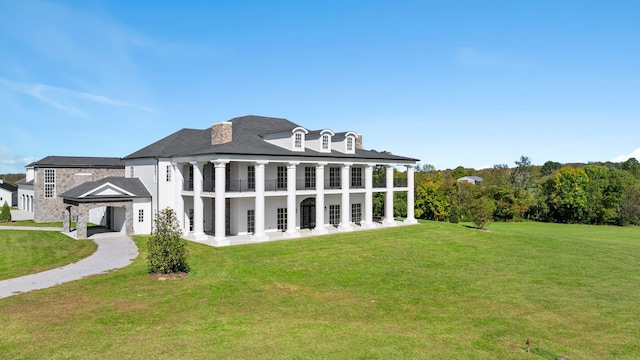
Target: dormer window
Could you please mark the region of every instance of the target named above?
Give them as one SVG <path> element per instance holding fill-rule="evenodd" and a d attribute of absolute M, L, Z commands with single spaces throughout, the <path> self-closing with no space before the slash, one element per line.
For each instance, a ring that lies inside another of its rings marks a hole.
<path fill-rule="evenodd" d="M 291 143 L 290 144 L 291 148 L 290 149 L 297 152 L 301 152 L 305 151 L 305 136 L 308 132 L 307 130 L 301 127 L 298 127 L 292 130 L 292 134 L 290 138 Z"/>
<path fill-rule="evenodd" d="M 350 136 L 346 138 L 347 143 L 346 144 L 346 148 L 347 152 L 352 152 L 354 151 L 354 147 L 353 142 L 354 144 L 354 138 Z"/>
<path fill-rule="evenodd" d="M 329 150 L 329 135 L 326 134 L 322 136 L 322 149 L 325 150 Z"/>
<path fill-rule="evenodd" d="M 302 133 L 298 133 L 300 132 L 296 133 L 295 134 L 295 138 L 294 145 L 295 149 L 301 149 L 302 147 Z"/>

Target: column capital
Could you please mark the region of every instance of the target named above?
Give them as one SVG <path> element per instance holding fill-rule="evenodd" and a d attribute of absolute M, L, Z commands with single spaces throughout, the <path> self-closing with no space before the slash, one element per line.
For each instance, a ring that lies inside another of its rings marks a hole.
<path fill-rule="evenodd" d="M 349 167 L 353 166 L 353 163 L 344 163 L 343 162 L 342 167 Z"/>
<path fill-rule="evenodd" d="M 269 162 L 270 161 L 263 160 L 259 160 L 252 163 L 256 166 L 264 166 L 268 164 Z"/>
<path fill-rule="evenodd" d="M 295 166 L 300 165 L 301 162 L 299 161 L 290 161 L 286 163 L 288 167 L 289 166 Z"/>
<path fill-rule="evenodd" d="M 365 164 L 366 168 L 369 169 L 373 169 L 376 165 L 377 164 L 372 164 L 369 163 Z"/>
<path fill-rule="evenodd" d="M 319 162 L 315 163 L 316 165 L 316 167 L 323 167 L 328 165 L 328 162 Z"/>
<path fill-rule="evenodd" d="M 210 162 L 217 168 L 222 167 L 226 167 L 226 163 L 227 164 L 231 161 L 227 160 L 211 160 Z"/>
<path fill-rule="evenodd" d="M 189 164 L 196 166 L 201 166 L 208 162 L 206 161 L 189 161 Z"/>
<path fill-rule="evenodd" d="M 398 165 L 394 164 L 385 164 L 385 166 L 384 164 L 385 168 L 389 169 L 390 168 L 394 168 Z"/>

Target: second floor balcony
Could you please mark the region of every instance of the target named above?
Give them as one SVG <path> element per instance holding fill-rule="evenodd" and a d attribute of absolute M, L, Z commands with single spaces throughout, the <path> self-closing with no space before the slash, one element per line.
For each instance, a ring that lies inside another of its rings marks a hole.
<path fill-rule="evenodd" d="M 255 192 L 255 180 L 227 180 L 225 184 L 225 192 Z M 273 179 L 265 180 L 265 191 L 288 191 L 288 186 L 287 179 Z M 296 190 L 303 191 L 311 191 L 316 190 L 316 182 L 312 179 L 298 179 L 296 182 Z M 202 192 L 215 192 L 215 180 L 202 180 Z M 363 179 L 352 179 L 349 185 L 349 189 L 365 189 L 365 183 Z M 324 181 L 324 190 L 339 190 L 342 188 L 341 183 L 329 181 Z M 394 188 L 407 187 L 407 178 L 394 178 Z M 386 179 L 374 179 L 373 184 L 373 188 L 386 188 Z M 183 186 L 183 191 L 194 191 L 194 186 L 193 181 L 184 181 Z"/>

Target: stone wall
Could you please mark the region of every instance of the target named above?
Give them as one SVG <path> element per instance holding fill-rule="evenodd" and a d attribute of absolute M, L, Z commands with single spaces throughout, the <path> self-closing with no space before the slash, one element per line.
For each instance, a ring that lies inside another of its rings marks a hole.
<path fill-rule="evenodd" d="M 124 177 L 124 168 L 120 169 L 90 168 L 55 168 L 55 198 L 44 198 L 44 172 L 45 168 L 37 168 L 34 184 L 34 222 L 53 222 L 62 221 L 64 216 L 63 205 L 63 200 L 59 195 L 83 183 L 102 179 L 106 177 L 115 176 Z M 72 221 L 76 219 L 77 214 L 74 209 L 71 214 Z"/>
<path fill-rule="evenodd" d="M 232 141 L 232 122 L 221 122 L 223 123 L 213 124 L 211 128 L 211 144 L 214 145 L 227 143 Z"/>
<path fill-rule="evenodd" d="M 75 212 L 77 213 L 76 233 L 77 239 L 83 239 L 87 238 L 87 225 L 89 218 L 89 210 L 100 207 L 123 208 L 125 209 L 125 231 L 127 235 L 134 235 L 133 222 L 133 201 L 120 201 L 118 202 L 105 202 L 81 203 L 76 206 L 65 204 L 60 208 L 63 215 L 63 231 L 70 232 L 69 215 Z"/>

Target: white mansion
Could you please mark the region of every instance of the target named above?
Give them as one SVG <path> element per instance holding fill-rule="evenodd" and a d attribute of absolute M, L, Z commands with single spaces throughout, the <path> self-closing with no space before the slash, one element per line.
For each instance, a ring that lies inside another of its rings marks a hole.
<path fill-rule="evenodd" d="M 73 158 L 48 157 L 64 164 L 45 164 L 44 160 L 26 166 L 32 173 L 34 189 L 44 188 L 40 197 L 56 198 L 67 232 L 70 220 L 77 216 L 78 236 L 86 235 L 86 224 L 90 219 L 89 212 L 101 207 L 102 225 L 131 234 L 151 232 L 154 213 L 168 207 L 175 210 L 186 237 L 198 241 L 211 240 L 215 246 L 230 245 L 230 236 L 250 236 L 252 242 L 266 241 L 270 232 L 282 232 L 285 237 L 299 237 L 301 229 L 310 229 L 313 234 L 326 234 L 331 226 L 340 231 L 351 231 L 355 227 L 370 228 L 395 225 L 393 206 L 393 192 L 407 191 L 407 216 L 405 222 L 414 223 L 414 194 L 413 177 L 417 159 L 364 150 L 361 136 L 354 132 L 335 133 L 328 129 L 311 131 L 285 119 L 254 116 L 246 116 L 215 124 L 204 130 L 182 129 L 121 159 L 95 158 L 110 166 L 110 171 L 97 175 L 98 171 L 91 171 L 89 164 L 74 164 Z M 56 190 L 56 184 L 71 183 L 56 177 L 55 167 L 82 168 L 82 178 L 74 174 L 74 187 Z M 380 224 L 374 223 L 372 198 L 375 192 L 385 193 L 385 215 Z M 385 182 L 373 184 L 375 166 L 385 166 Z M 406 181 L 394 181 L 394 168 L 406 166 Z M 35 203 L 37 208 L 39 191 L 35 190 Z"/>

